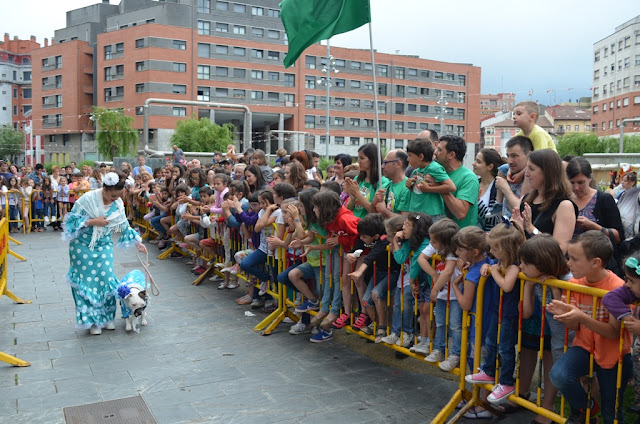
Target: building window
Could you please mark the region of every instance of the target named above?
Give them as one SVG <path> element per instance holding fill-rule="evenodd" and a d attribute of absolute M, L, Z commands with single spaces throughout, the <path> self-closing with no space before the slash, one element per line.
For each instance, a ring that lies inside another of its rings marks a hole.
<path fill-rule="evenodd" d="M 227 67 L 216 67 L 215 70 L 215 75 L 219 77 L 228 77 L 229 72 Z"/>
<path fill-rule="evenodd" d="M 350 145 L 354 145 L 356 146 L 360 144 L 360 138 L 358 137 L 349 137 L 350 141 Z"/>
<path fill-rule="evenodd" d="M 228 31 L 229 25 L 225 23 L 216 23 L 215 27 L 215 31 L 218 32 L 224 33 L 228 33 Z"/>
<path fill-rule="evenodd" d="M 373 83 L 368 81 L 365 81 L 364 84 L 364 89 L 367 90 L 373 90 Z"/>
<path fill-rule="evenodd" d="M 173 40 L 172 49 L 186 50 L 186 41 L 178 40 Z"/>
<path fill-rule="evenodd" d="M 404 123 L 402 122 L 396 122 L 394 123 L 395 127 L 395 130 L 398 132 L 404 132 Z"/>
<path fill-rule="evenodd" d="M 275 101 L 279 101 L 279 99 L 280 97 L 278 92 L 267 92 L 267 100 Z"/>
<path fill-rule="evenodd" d="M 233 89 L 233 97 L 236 98 L 241 99 L 245 99 L 245 90 L 241 89 Z"/>
<path fill-rule="evenodd" d="M 378 65 L 378 76 L 385 77 L 387 76 L 388 72 L 388 67 L 385 65 Z"/>
<path fill-rule="evenodd" d="M 305 128 L 311 128 L 311 129 L 315 128 L 315 116 L 309 115 L 305 115 Z"/>
<path fill-rule="evenodd" d="M 350 106 L 353 108 L 359 108 L 360 106 L 360 99 L 351 99 L 350 102 Z"/>
<path fill-rule="evenodd" d="M 268 30 L 267 33 L 267 37 L 271 39 L 279 39 L 280 37 L 280 32 L 276 30 Z"/>
<path fill-rule="evenodd" d="M 245 56 L 246 54 L 246 49 L 241 47 L 234 47 L 233 51 L 233 55 L 241 56 Z"/>
<path fill-rule="evenodd" d="M 173 71 L 176 72 L 186 72 L 186 63 L 182 63 L 174 62 L 173 65 Z"/>
<path fill-rule="evenodd" d="M 139 83 L 135 85 L 135 89 L 136 93 L 140 93 L 144 92 L 144 83 Z"/>
<path fill-rule="evenodd" d="M 253 27 L 251 32 L 252 36 L 262 38 L 264 35 L 264 29 L 260 28 Z"/>
<path fill-rule="evenodd" d="M 215 48 L 215 52 L 216 54 L 227 55 L 228 53 L 228 46 L 224 45 L 216 45 Z"/>
<path fill-rule="evenodd" d="M 334 62 L 335 67 L 345 67 L 346 65 L 346 61 L 342 59 L 335 59 L 335 64 Z"/>
<path fill-rule="evenodd" d="M 23 80 L 26 81 L 31 81 L 31 75 L 32 75 L 30 71 L 24 71 L 23 74 Z"/>
<path fill-rule="evenodd" d="M 57 68 L 58 69 L 62 67 L 62 56 L 55 56 L 55 68 Z M 116 45 L 116 48 L 121 45 L 124 46 L 122 45 L 124 44 L 120 43 Z M 122 51 L 124 50 L 124 47 L 122 47 Z M 121 51 L 117 51 L 120 52 L 122 52 Z"/>
<path fill-rule="evenodd" d="M 417 110 L 417 105 L 415 104 L 408 104 L 407 107 L 408 112 L 416 112 Z"/>
<path fill-rule="evenodd" d="M 233 29 L 233 33 L 239 35 L 245 35 L 246 33 L 246 26 L 234 25 Z"/>
<path fill-rule="evenodd" d="M 104 50 L 105 60 L 110 60 L 112 57 L 112 46 L 110 45 L 106 45 L 108 46 L 104 46 Z M 47 66 L 44 63 L 44 58 L 43 61 L 43 66 Z"/>
<path fill-rule="evenodd" d="M 263 71 L 253 70 L 251 72 L 251 78 L 254 79 L 263 79 Z"/>
<path fill-rule="evenodd" d="M 420 105 L 420 112 L 423 113 L 428 113 L 429 111 L 429 106 L 427 105 Z"/>
<path fill-rule="evenodd" d="M 396 78 L 400 79 L 404 79 L 405 77 L 405 68 L 401 67 L 396 67 L 395 72 L 395 74 Z"/>
<path fill-rule="evenodd" d="M 145 68 L 145 62 L 143 61 L 139 61 L 141 62 L 136 62 L 135 67 L 136 65 L 136 71 L 143 71 Z M 106 67 L 105 70 L 107 69 Z M 106 79 L 106 76 L 105 77 Z"/>
<path fill-rule="evenodd" d="M 284 96 L 284 102 L 285 106 L 289 107 L 294 105 L 295 99 L 295 95 L 290 93 L 284 93 L 283 98 Z"/>
<path fill-rule="evenodd" d="M 238 68 L 234 68 L 233 73 L 233 77 L 236 78 L 245 78 L 246 76 L 246 70 L 244 69 Z"/>
<path fill-rule="evenodd" d="M 334 138 L 334 143 L 337 144 L 344 145 L 345 139 L 343 136 L 337 136 L 335 137 Z"/>
<path fill-rule="evenodd" d="M 57 75 L 56 77 L 55 75 L 55 87 L 57 88 L 61 88 L 62 86 L 62 77 L 61 75 Z"/>
<path fill-rule="evenodd" d="M 253 6 L 252 9 L 252 15 L 255 16 L 264 16 L 264 8 L 260 7 L 257 7 Z"/>
<path fill-rule="evenodd" d="M 32 97 L 32 91 L 29 87 L 29 89 L 24 88 L 26 89 L 23 89 L 23 98 L 26 99 L 31 99 Z M 627 105 L 628 103 L 628 99 L 626 99 L 627 101 Z"/>
<path fill-rule="evenodd" d="M 341 117 L 334 117 L 334 120 L 333 125 L 342 126 L 344 126 L 345 120 L 345 118 Z"/>
<path fill-rule="evenodd" d="M 623 106 L 625 107 L 629 105 L 629 98 L 624 98 L 623 101 Z"/>
<path fill-rule="evenodd" d="M 220 10 L 224 11 L 229 10 L 229 3 L 224 1 L 216 1 L 216 10 Z"/>
<path fill-rule="evenodd" d="M 268 79 L 272 81 L 278 81 L 279 79 L 279 72 L 275 72 L 269 71 L 268 74 Z"/>
<path fill-rule="evenodd" d="M 284 85 L 287 87 L 295 87 L 295 74 L 285 73 L 284 76 Z"/>
<path fill-rule="evenodd" d="M 186 94 L 186 85 L 174 84 L 173 83 L 172 92 L 174 94 Z"/>
<path fill-rule="evenodd" d="M 144 46 L 144 39 L 136 39 L 135 42 L 135 48 L 143 48 Z"/>
<path fill-rule="evenodd" d="M 306 68 L 311 69 L 316 69 L 316 57 L 314 56 L 306 56 L 305 59 Z"/>
<path fill-rule="evenodd" d="M 242 4 L 237 4 L 236 2 L 233 6 L 233 11 L 237 13 L 246 13 L 246 5 Z"/>
<path fill-rule="evenodd" d="M 316 97 L 312 95 L 306 95 L 305 98 L 305 107 L 308 108 L 315 108 L 316 106 Z"/>
<path fill-rule="evenodd" d="M 215 96 L 218 97 L 228 97 L 228 89 L 226 88 L 216 88 L 215 91 Z"/>
<path fill-rule="evenodd" d="M 346 102 L 346 99 L 344 98 L 336 98 L 338 97 L 334 98 L 334 106 L 341 107 L 345 106 Z"/>
<path fill-rule="evenodd" d="M 315 89 L 316 87 L 316 80 L 314 77 L 310 77 L 308 76 L 306 77 L 305 78 L 305 88 L 308 89 Z"/>
<path fill-rule="evenodd" d="M 210 87 L 197 87 L 197 100 L 200 101 L 210 101 Z"/>
<path fill-rule="evenodd" d="M 272 60 L 279 60 L 280 56 L 278 51 L 268 51 L 268 54 L 267 59 Z"/>
<path fill-rule="evenodd" d="M 210 79 L 210 66 L 202 65 L 198 65 L 197 70 L 197 78 L 200 79 L 206 79 L 206 80 Z"/>
<path fill-rule="evenodd" d="M 350 88 L 355 89 L 360 89 L 361 85 L 361 82 L 356 80 L 351 80 L 350 83 Z"/>
<path fill-rule="evenodd" d="M 211 31 L 211 22 L 202 20 L 198 20 L 197 25 L 197 31 L 199 35 L 210 35 Z"/>
<path fill-rule="evenodd" d="M 198 14 L 199 13 L 210 13 L 211 11 L 211 0 L 198 0 L 197 7 Z"/>
<path fill-rule="evenodd" d="M 257 58 L 263 58 L 264 56 L 264 51 L 259 49 L 252 49 L 251 54 L 252 57 Z"/>
<path fill-rule="evenodd" d="M 186 116 L 186 107 L 173 107 L 172 110 L 172 115 L 175 116 Z"/>
<path fill-rule="evenodd" d="M 251 94 L 251 99 L 258 100 L 262 100 L 264 97 L 264 93 L 261 91 L 252 91 Z"/>
<path fill-rule="evenodd" d="M 202 43 L 198 43 L 198 57 L 209 58 L 210 56 L 210 44 Z"/>
<path fill-rule="evenodd" d="M 280 17 L 279 12 L 279 10 L 273 9 L 268 9 L 267 12 L 267 16 L 270 17 L 274 18 L 278 18 Z"/>
<path fill-rule="evenodd" d="M 42 67 L 45 68 L 43 67 L 48 67 L 48 58 L 43 58 L 42 61 Z M 106 52 L 106 45 L 105 47 L 105 54 Z M 4 74 L 3 76 L 5 76 Z M 109 47 L 110 49 L 110 46 Z"/>
<path fill-rule="evenodd" d="M 346 84 L 345 80 L 343 79 L 336 79 L 334 80 L 336 87 L 339 87 L 344 88 Z"/>
<path fill-rule="evenodd" d="M 360 125 L 360 119 L 358 118 L 350 118 L 350 125 L 353 126 L 359 127 Z"/>

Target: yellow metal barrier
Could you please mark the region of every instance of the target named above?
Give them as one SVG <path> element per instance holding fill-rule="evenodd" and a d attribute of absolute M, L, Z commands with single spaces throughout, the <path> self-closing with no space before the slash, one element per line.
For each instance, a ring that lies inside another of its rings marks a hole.
<path fill-rule="evenodd" d="M 27 304 L 32 302 L 30 300 L 26 301 L 19 298 L 8 289 L 7 268 L 7 255 L 9 252 L 8 220 L 4 217 L 0 222 L 0 298 L 5 295 L 14 301 L 21 304 Z M 28 362 L 17 358 L 0 351 L 0 360 L 15 366 L 25 367 L 32 365 Z"/>

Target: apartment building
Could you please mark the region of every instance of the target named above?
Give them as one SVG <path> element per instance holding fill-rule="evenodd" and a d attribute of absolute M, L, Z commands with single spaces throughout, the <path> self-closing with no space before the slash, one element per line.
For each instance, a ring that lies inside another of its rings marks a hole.
<path fill-rule="evenodd" d="M 553 131 L 559 136 L 574 133 L 583 133 L 592 131 L 591 124 L 591 109 L 585 109 L 574 106 L 560 105 L 546 107 L 545 116 L 553 126 L 554 130 Z"/>
<path fill-rule="evenodd" d="M 183 0 L 179 1 L 123 0 L 117 5 L 103 3 L 67 12 L 67 27 L 56 32 L 55 47 L 72 43 L 86 47 L 86 52 L 77 47 L 75 52 L 45 48 L 41 58 L 62 56 L 63 67 L 73 65 L 74 83 L 80 96 L 72 110 L 52 109 L 34 111 L 34 115 L 63 115 L 45 130 L 53 136 L 56 147 L 66 147 L 76 159 L 91 158 L 95 150 L 84 136 L 72 138 L 72 134 L 89 135 L 80 117 L 89 99 L 98 106 L 123 108 L 126 114 L 135 117 L 134 127 L 142 131 L 145 100 L 154 98 L 208 102 L 246 106 L 251 110 L 251 120 L 246 120 L 244 111 L 228 108 L 152 103 L 147 110 L 149 126 L 148 146 L 155 150 L 169 150 L 171 135 L 177 122 L 190 116 L 207 117 L 220 124 L 230 122 L 235 125 L 242 149 L 251 145 L 264 148 L 270 131 L 308 132 L 306 147 L 325 153 L 326 146 L 326 104 L 330 106 L 330 154 L 357 152 L 359 146 L 375 139 L 375 106 L 379 113 L 381 137 L 388 148 L 403 147 L 422 129 L 434 129 L 440 133 L 457 134 L 474 143 L 479 142 L 479 133 L 468 130 L 480 128 L 480 68 L 471 65 L 440 62 L 409 56 L 375 53 L 379 105 L 374 105 L 373 69 L 369 50 L 331 47 L 336 73 L 332 73 L 330 99 L 326 99 L 326 87 L 321 84 L 326 60 L 326 46 L 316 44 L 307 49 L 293 67 L 285 69 L 282 62 L 287 50 L 286 35 L 280 19 L 277 0 L 248 1 Z M 69 134 L 70 145 L 59 146 L 58 134 Z M 76 114 L 78 126 L 72 129 L 66 117 Z M 62 95 L 63 107 L 68 107 L 64 92 L 52 90 L 50 95 Z M 83 58 L 70 63 L 65 56 L 74 54 Z M 56 74 L 40 67 L 41 78 Z M 268 149 L 277 146 L 277 136 L 273 135 Z M 66 87 L 66 70 L 62 74 L 62 86 Z M 94 68 L 89 74 L 89 58 Z M 286 134 L 285 142 L 295 138 Z"/>
<path fill-rule="evenodd" d="M 15 36 L 11 39 L 9 33 L 4 33 L 4 40 L 0 42 L 0 125 L 10 125 L 15 129 L 23 130 L 25 119 L 25 114 L 31 111 L 32 105 L 32 89 L 31 52 L 41 46 L 32 35 L 29 40 L 22 40 Z"/>
<path fill-rule="evenodd" d="M 482 118 L 500 113 L 513 111 L 516 103 L 516 97 L 515 93 L 499 93 L 495 94 L 480 94 L 480 113 Z"/>
<path fill-rule="evenodd" d="M 592 105 L 592 126 L 599 136 L 616 135 L 620 133 L 620 126 L 623 119 L 634 118 L 640 118 L 640 15 L 615 28 L 614 33 L 594 44 L 593 86 Z M 626 134 L 640 133 L 640 124 L 631 125 L 627 124 Z"/>

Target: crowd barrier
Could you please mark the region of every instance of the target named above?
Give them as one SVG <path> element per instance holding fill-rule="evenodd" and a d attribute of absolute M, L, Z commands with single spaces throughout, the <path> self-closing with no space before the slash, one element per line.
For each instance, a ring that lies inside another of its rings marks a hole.
<path fill-rule="evenodd" d="M 21 304 L 31 303 L 31 301 L 25 301 L 15 295 L 8 289 L 7 266 L 7 257 L 9 253 L 9 222 L 6 218 L 0 219 L 0 300 L 4 294 L 5 295 L 14 301 Z M 17 358 L 0 351 L 0 360 L 15 366 L 25 367 L 32 365 L 28 362 Z"/>

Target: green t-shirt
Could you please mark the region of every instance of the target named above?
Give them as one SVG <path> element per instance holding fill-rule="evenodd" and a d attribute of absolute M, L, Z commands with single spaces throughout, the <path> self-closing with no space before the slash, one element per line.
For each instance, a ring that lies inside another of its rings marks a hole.
<path fill-rule="evenodd" d="M 322 262 L 324 265 L 325 256 L 324 251 L 314 250 L 307 255 L 307 261 L 311 267 L 320 267 L 320 255 L 322 254 Z M 325 237 L 328 233 L 325 228 L 320 227 L 316 222 L 308 229 L 316 235 L 315 240 L 310 244 L 315 245 L 322 244 L 322 238 Z"/>
<path fill-rule="evenodd" d="M 441 195 L 437 193 L 423 193 L 418 187 L 424 179 L 426 175 L 431 175 L 436 183 L 441 183 L 451 178 L 440 164 L 433 160 L 429 165 L 423 168 L 418 168 L 413 171 L 412 176 L 416 178 L 416 181 L 410 196 L 409 211 L 414 212 L 422 212 L 432 216 L 445 214 L 445 206 Z"/>
<path fill-rule="evenodd" d="M 402 212 L 409 211 L 409 205 L 411 192 L 409 190 L 406 186 L 406 182 L 407 178 L 406 177 L 400 182 L 394 184 L 390 181 L 387 187 L 385 203 L 388 210 L 399 215 Z"/>
<path fill-rule="evenodd" d="M 451 194 L 458 199 L 469 202 L 471 205 L 466 216 L 461 220 L 456 219 L 448 210 L 447 212 L 449 217 L 455 221 L 459 226 L 461 228 L 468 226 L 475 226 L 477 225 L 479 182 L 477 177 L 471 170 L 461 165 L 459 168 L 453 171 L 448 174 L 456 187 L 456 191 Z"/>
<path fill-rule="evenodd" d="M 358 184 L 358 185 L 362 194 L 367 201 L 371 203 L 375 195 L 375 192 L 378 187 L 374 187 L 369 183 L 365 181 L 357 181 L 357 176 L 355 180 Z M 353 214 L 359 218 L 365 217 L 370 211 L 364 209 L 362 205 L 356 200 L 354 209 Z M 390 181 L 386 177 L 382 176 L 382 188 L 386 188 Z"/>

